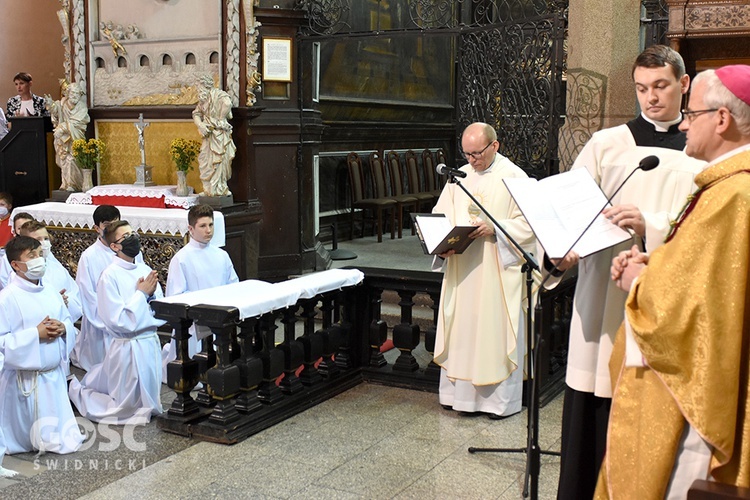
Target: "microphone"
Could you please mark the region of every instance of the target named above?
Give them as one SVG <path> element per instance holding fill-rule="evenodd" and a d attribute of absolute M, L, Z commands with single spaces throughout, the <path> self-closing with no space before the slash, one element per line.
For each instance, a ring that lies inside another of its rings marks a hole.
<path fill-rule="evenodd" d="M 460 170 L 448 167 L 443 163 L 439 163 L 436 168 L 437 173 L 441 175 L 448 175 L 454 177 L 458 177 L 465 178 L 467 175 L 467 173 Z"/>
<path fill-rule="evenodd" d="M 653 154 L 642 159 L 634 170 L 625 178 L 612 195 L 607 198 L 606 202 L 572 244 L 568 250 L 563 255 L 563 257 L 569 253 L 581 239 L 597 219 L 602 211 L 610 205 L 612 200 L 621 189 L 637 170 L 649 171 L 654 169 L 660 164 L 660 159 Z M 550 276 L 556 275 L 560 276 L 558 265 L 555 265 L 541 283 L 539 288 L 541 289 Z"/>

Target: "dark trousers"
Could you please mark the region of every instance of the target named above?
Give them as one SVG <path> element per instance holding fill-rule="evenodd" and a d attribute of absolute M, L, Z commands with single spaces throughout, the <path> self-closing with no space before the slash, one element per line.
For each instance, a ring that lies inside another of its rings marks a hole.
<path fill-rule="evenodd" d="M 562 500 L 580 500 L 589 499 L 593 497 L 601 464 L 605 453 L 608 421 L 611 405 L 611 399 L 597 397 L 591 393 L 579 392 L 566 386 L 562 422 L 561 465 L 557 499 Z"/>

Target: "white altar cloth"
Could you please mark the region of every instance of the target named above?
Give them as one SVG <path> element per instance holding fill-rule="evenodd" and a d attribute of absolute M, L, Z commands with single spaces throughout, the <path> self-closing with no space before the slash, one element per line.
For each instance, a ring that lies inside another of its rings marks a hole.
<path fill-rule="evenodd" d="M 164 209 L 122 206 L 118 206 L 122 220 L 127 220 L 134 229 L 141 232 L 160 233 L 181 236 L 188 233 L 187 209 Z M 93 205 L 80 205 L 55 202 L 46 202 L 38 204 L 19 207 L 15 207 L 10 217 L 11 221 L 17 212 L 27 212 L 37 220 L 51 226 L 66 226 L 82 228 L 93 228 L 93 213 L 97 206 Z M 226 234 L 224 217 L 222 213 L 214 210 L 214 236 L 211 243 L 220 247 L 225 245 Z"/>
<path fill-rule="evenodd" d="M 177 186 L 152 186 L 146 187 L 129 184 L 113 184 L 107 185 L 97 186 L 83 193 L 79 192 L 71 193 L 66 200 L 66 204 L 93 204 L 92 197 L 116 197 L 149 198 L 164 198 L 164 204 L 171 208 L 179 208 L 188 209 L 192 206 L 198 204 L 198 195 L 193 193 L 193 188 L 189 186 L 190 195 L 182 197 L 176 195 L 176 190 Z"/>
<path fill-rule="evenodd" d="M 239 310 L 241 320 L 259 316 L 266 313 L 294 305 L 301 299 L 311 298 L 319 294 L 358 284 L 363 281 L 364 274 L 356 269 L 332 269 L 273 284 L 257 280 L 249 280 L 213 288 L 162 298 L 158 302 L 185 304 L 189 306 L 204 305 L 235 307 Z"/>

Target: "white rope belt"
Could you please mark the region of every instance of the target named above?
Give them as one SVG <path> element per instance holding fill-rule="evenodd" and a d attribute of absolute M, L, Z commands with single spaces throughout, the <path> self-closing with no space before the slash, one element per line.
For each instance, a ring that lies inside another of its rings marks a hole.
<path fill-rule="evenodd" d="M 17 385 L 20 392 L 23 396 L 27 398 L 33 394 L 34 398 L 34 422 L 38 423 L 39 419 L 38 390 L 38 380 L 39 374 L 48 373 L 52 372 L 58 369 L 60 365 L 51 368 L 43 370 L 17 370 Z M 41 439 L 41 433 L 37 430 L 34 436 L 29 436 L 33 441 L 36 436 L 37 446 L 39 452 L 37 456 L 44 454 L 44 445 Z M 26 373 L 32 375 L 31 386 L 28 391 L 24 389 L 23 377 Z"/>

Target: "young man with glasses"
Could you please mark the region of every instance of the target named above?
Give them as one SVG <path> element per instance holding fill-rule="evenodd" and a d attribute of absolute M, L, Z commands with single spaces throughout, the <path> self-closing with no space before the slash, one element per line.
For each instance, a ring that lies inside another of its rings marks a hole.
<path fill-rule="evenodd" d="M 156 272 L 145 264 L 136 262 L 136 257 L 140 252 L 140 238 L 126 221 L 115 221 L 105 230 L 105 238 L 110 248 L 116 255 L 112 262 L 103 272 L 97 285 L 97 311 L 110 339 L 103 361 L 93 367 L 80 382 L 75 378 L 71 381 L 69 391 L 70 398 L 82 416 L 96 422 L 106 421 L 117 425 L 132 424 L 142 424 L 150 421 L 151 416 L 160 414 L 163 410 L 160 400 L 161 379 L 160 346 L 156 331 L 165 322 L 155 318 L 148 302 L 163 297 Z"/>
<path fill-rule="evenodd" d="M 77 266 L 76 281 L 79 288 L 83 310 L 80 335 L 78 337 L 75 349 L 71 356 L 71 363 L 87 371 L 103 360 L 105 351 L 110 339 L 105 330 L 105 326 L 99 318 L 97 311 L 97 301 L 96 288 L 98 280 L 105 268 L 111 264 L 115 256 L 104 238 L 105 229 L 115 221 L 119 221 L 121 216 L 119 209 L 111 205 L 100 205 L 93 212 L 93 228 L 97 234 L 96 240 L 82 253 Z M 137 262 L 142 263 L 144 258 L 139 254 L 136 258 Z"/>
<path fill-rule="evenodd" d="M 749 348 L 750 344 L 750 294 L 748 284 L 750 273 L 750 65 L 732 65 L 699 73 L 694 80 L 688 109 L 698 111 L 679 125 L 687 136 L 686 154 L 710 163 L 695 179 L 697 188 L 675 222 L 665 244 L 648 256 L 637 247 L 621 253 L 612 262 L 611 279 L 628 293 L 624 326 L 619 330 L 611 364 L 612 377 L 616 379 L 606 456 L 597 488 L 597 498 L 684 498 L 696 479 L 750 488 L 750 396 Z"/>
<path fill-rule="evenodd" d="M 564 270 L 578 263 L 578 277 L 571 320 L 562 431 L 562 452 L 558 499 L 592 498 L 604 452 L 612 390 L 608 366 L 615 334 L 623 319 L 623 307 L 627 294 L 608 279 L 612 256 L 634 244 L 649 252 L 662 244 L 672 221 L 694 188 L 693 178 L 705 165 L 684 155 L 685 135 L 678 130 L 682 97 L 688 90 L 689 82 L 681 55 L 666 46 L 657 45 L 648 48 L 637 57 L 631 70 L 641 114 L 626 124 L 596 132 L 578 156 L 572 168 L 586 168 L 609 198 L 645 156 L 656 155 L 660 160 L 659 167 L 649 172 L 638 171 L 623 187 L 603 214 L 613 222 L 634 234 L 632 240 L 579 260 L 573 251 L 558 265 Z M 545 259 L 545 269 L 552 270 L 551 262 Z"/>
<path fill-rule="evenodd" d="M 476 240 L 460 256 L 451 251 L 437 257 L 432 269 L 445 271 L 440 299 L 434 359 L 441 368 L 439 391 L 439 404 L 465 414 L 486 414 L 493 419 L 509 416 L 521 410 L 523 371 L 525 344 L 522 308 L 524 275 L 521 271 L 521 261 L 516 251 L 473 202 L 458 186 L 448 183 L 432 212 L 445 214 L 453 225 L 473 225 L 477 228 L 468 236 Z M 524 172 L 507 158 L 497 153 L 499 146 L 495 130 L 489 124 L 473 123 L 464 130 L 461 142 L 462 150 L 469 163 L 460 168 L 467 176 L 460 181 L 517 242 L 533 249 L 535 242 L 532 231 L 504 185 L 503 178 L 527 176 Z"/>

